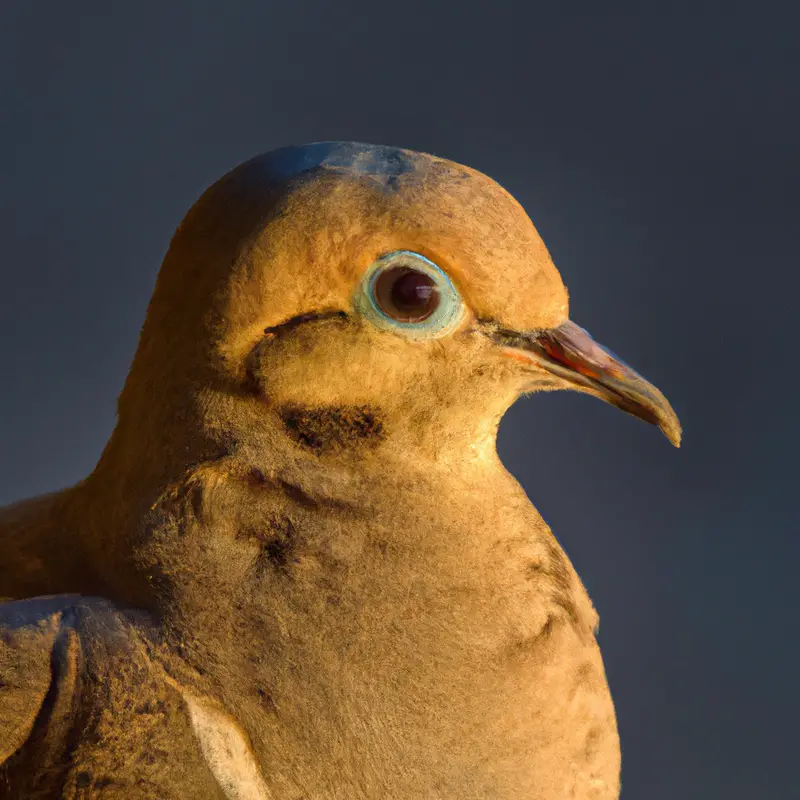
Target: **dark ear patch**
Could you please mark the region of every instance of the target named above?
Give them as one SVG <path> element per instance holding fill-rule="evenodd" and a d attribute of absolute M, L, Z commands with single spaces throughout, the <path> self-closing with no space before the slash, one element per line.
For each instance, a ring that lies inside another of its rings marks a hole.
<path fill-rule="evenodd" d="M 367 407 L 343 407 L 301 408 L 294 407 L 281 410 L 281 416 L 285 427 L 289 435 L 300 445 L 318 453 L 336 451 L 368 444 L 375 444 L 385 437 L 383 425 L 378 414 L 374 410 Z"/>

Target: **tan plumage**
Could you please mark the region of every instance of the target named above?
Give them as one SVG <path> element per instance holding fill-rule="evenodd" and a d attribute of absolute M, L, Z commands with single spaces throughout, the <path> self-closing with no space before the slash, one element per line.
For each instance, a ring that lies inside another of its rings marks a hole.
<path fill-rule="evenodd" d="M 0 761 L 6 759 L 0 797 L 207 798 L 537 798 L 617 798 L 619 789 L 619 751 L 614 713 L 593 631 L 598 619 L 578 576 L 545 524 L 495 454 L 495 433 L 501 416 L 522 392 L 560 388 L 585 390 L 660 425 L 677 444 L 678 422 L 662 395 L 567 321 L 567 293 L 538 234 L 520 206 L 497 184 L 475 171 L 432 156 L 365 145 L 329 143 L 282 150 L 246 163 L 209 189 L 181 223 L 164 262 L 128 380 L 120 399 L 118 425 L 95 471 L 77 487 L 0 511 L 0 595 L 17 600 L 0 606 Z M 445 335 L 416 339 L 413 329 L 375 323 L 356 301 L 365 272 L 378 258 L 399 251 L 417 252 L 445 271 L 463 300 L 463 314 Z"/>

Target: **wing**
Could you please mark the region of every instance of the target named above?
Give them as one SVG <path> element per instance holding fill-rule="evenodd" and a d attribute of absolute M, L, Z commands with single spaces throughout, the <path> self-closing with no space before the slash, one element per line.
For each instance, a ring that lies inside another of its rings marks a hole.
<path fill-rule="evenodd" d="M 98 797 L 131 800 L 210 800 L 226 797 L 206 761 L 186 699 L 151 656 L 147 628 L 141 614 L 122 610 L 103 600 L 76 596 L 54 596 L 0 604 L 0 800 L 49 800 L 55 797 Z"/>
<path fill-rule="evenodd" d="M 78 677 L 79 643 L 75 632 L 61 625 L 65 598 L 55 597 L 0 604 L 0 776 L 0 797 L 15 797 L 13 788 L 21 765 L 26 759 L 25 753 L 35 749 L 39 765 L 37 770 L 43 777 L 41 789 L 49 788 L 58 778 L 56 765 L 63 760 L 63 750 L 73 718 Z"/>
<path fill-rule="evenodd" d="M 10 625 L 6 622 L 11 603 L 0 607 L 0 691 L 0 764 L 4 763 L 19 749 L 29 736 L 50 688 L 51 680 L 51 654 L 58 632 L 58 626 L 56 620 L 42 620 L 43 624 L 34 627 Z"/>

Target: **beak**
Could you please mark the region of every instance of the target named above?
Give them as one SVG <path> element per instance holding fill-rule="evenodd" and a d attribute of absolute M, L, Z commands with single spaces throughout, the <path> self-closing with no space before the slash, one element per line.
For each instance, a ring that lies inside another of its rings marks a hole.
<path fill-rule="evenodd" d="M 565 388 L 572 388 L 595 396 L 635 416 L 659 427 L 669 441 L 676 447 L 680 447 L 681 427 L 677 416 L 667 400 L 660 391 L 609 351 L 593 340 L 589 333 L 570 320 L 557 327 L 541 331 L 521 332 L 496 328 L 490 334 L 506 355 L 529 363 L 549 372 L 566 382 Z"/>

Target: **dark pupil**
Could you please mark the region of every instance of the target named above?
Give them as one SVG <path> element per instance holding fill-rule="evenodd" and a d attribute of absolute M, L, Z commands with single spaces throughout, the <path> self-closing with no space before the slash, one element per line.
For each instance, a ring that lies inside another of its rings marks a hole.
<path fill-rule="evenodd" d="M 439 296 L 437 287 L 433 279 L 425 273 L 404 267 L 397 267 L 385 271 L 378 278 L 375 285 L 375 295 L 379 306 L 387 315 L 399 321 L 408 322 L 419 322 L 428 317 L 439 306 Z"/>

